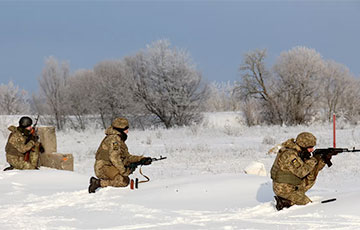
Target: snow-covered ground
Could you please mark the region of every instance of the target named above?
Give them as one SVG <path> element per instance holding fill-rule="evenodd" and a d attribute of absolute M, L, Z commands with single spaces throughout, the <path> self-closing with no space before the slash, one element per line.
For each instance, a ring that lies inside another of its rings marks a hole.
<path fill-rule="evenodd" d="M 268 150 L 277 144 L 304 131 L 313 132 L 318 138 L 318 146 L 323 148 L 332 146 L 332 126 L 328 124 L 318 124 L 311 126 L 283 127 L 277 126 L 255 127 L 250 128 L 243 125 L 239 116 L 233 113 L 208 114 L 202 125 L 185 128 L 169 129 L 156 129 L 144 131 L 130 130 L 127 146 L 132 154 L 156 157 L 162 155 L 168 158 L 142 168 L 143 172 L 151 178 L 150 182 L 141 184 L 137 190 L 126 188 L 104 188 L 93 194 L 88 194 L 87 190 L 89 179 L 93 174 L 94 154 L 104 135 L 103 130 L 88 130 L 84 132 L 69 130 L 57 133 L 58 152 L 75 154 L 75 172 L 62 171 L 44 168 L 34 171 L 0 171 L 0 229 L 236 229 L 360 229 L 360 153 L 344 153 L 333 157 L 333 167 L 322 170 L 314 187 L 307 193 L 314 202 L 305 206 L 295 206 L 279 212 L 275 210 L 269 172 L 275 156 L 267 154 Z M 337 147 L 360 148 L 360 127 L 338 122 L 337 127 Z M 4 149 L 8 134 L 5 126 L 16 123 L 19 117 L 0 117 L 0 148 Z M 258 166 L 264 166 L 266 175 L 262 171 L 254 175 L 245 174 Z M 6 168 L 5 154 L 0 154 L 0 168 Z M 336 197 L 337 201 L 325 204 L 318 201 Z M 141 177 L 137 170 L 132 178 Z"/>

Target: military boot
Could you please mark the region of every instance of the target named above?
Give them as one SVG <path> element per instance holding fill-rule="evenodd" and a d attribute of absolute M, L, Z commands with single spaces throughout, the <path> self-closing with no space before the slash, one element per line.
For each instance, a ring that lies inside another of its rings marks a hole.
<path fill-rule="evenodd" d="M 90 180 L 90 184 L 88 188 L 88 192 L 91 193 L 95 193 L 96 189 L 102 186 L 100 184 L 100 179 L 94 178 L 96 177 L 91 177 Z"/>
<path fill-rule="evenodd" d="M 274 197 L 276 201 L 276 206 L 275 206 L 278 211 L 282 210 L 284 208 L 288 208 L 292 206 L 291 201 L 284 198 L 282 198 L 278 196 L 274 196 Z"/>
<path fill-rule="evenodd" d="M 14 168 L 11 164 L 10 166 L 5 168 L 3 171 L 13 170 Z"/>

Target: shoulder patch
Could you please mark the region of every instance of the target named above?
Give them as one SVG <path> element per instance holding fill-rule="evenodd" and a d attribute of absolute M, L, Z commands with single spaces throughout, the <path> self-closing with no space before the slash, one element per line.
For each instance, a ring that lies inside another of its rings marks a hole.
<path fill-rule="evenodd" d="M 291 160 L 291 164 L 295 167 L 298 168 L 302 165 L 301 164 L 297 159 L 298 158 L 293 158 L 295 159 Z"/>
<path fill-rule="evenodd" d="M 120 146 L 118 142 L 113 142 L 113 149 L 115 150 L 119 150 Z"/>

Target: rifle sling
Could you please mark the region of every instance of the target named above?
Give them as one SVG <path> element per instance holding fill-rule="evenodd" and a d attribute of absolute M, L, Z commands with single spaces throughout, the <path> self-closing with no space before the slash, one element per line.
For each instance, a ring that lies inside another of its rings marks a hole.
<path fill-rule="evenodd" d="M 141 175 L 145 178 L 147 179 L 145 180 L 140 181 L 137 183 L 143 183 L 151 181 L 150 180 L 150 178 L 142 173 L 142 167 L 141 165 L 139 171 Z"/>

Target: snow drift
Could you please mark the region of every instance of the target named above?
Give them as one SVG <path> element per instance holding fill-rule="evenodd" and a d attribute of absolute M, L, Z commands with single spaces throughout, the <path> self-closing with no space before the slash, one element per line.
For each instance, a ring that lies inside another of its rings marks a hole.
<path fill-rule="evenodd" d="M 72 130 L 57 132 L 59 151 L 74 153 L 76 171 L 72 172 L 44 168 L 34 171 L 0 171 L 0 229 L 228 229 L 360 229 L 360 211 L 358 207 L 360 200 L 360 168 L 359 163 L 360 153 L 345 153 L 334 156 L 332 168 L 325 167 L 320 173 L 316 184 L 307 194 L 314 202 L 305 206 L 295 206 L 279 212 L 275 210 L 271 181 L 268 174 L 276 155 L 266 154 L 270 148 L 303 131 L 309 131 L 317 135 L 319 148 L 330 147 L 332 143 L 332 125 L 324 125 L 288 127 L 273 126 L 269 127 L 245 127 L 236 119 L 227 118 L 226 122 L 208 123 L 192 127 L 173 129 L 130 130 L 128 144 L 129 150 L 132 154 L 156 157 L 162 155 L 168 158 L 163 161 L 155 162 L 149 166 L 144 166 L 142 170 L 151 180 L 147 183 L 140 184 L 137 190 L 126 188 L 104 188 L 93 194 L 88 194 L 87 190 L 89 179 L 93 174 L 94 154 L 104 135 L 103 130 L 96 129 L 79 132 Z M 337 147 L 360 147 L 360 132 L 357 126 L 343 126 L 337 133 Z M 255 162 L 264 167 L 267 176 L 250 175 L 243 172 Z M 7 137 L 6 129 L 2 128 L 0 138 L 0 146 L 5 146 Z M 6 168 L 5 154 L 0 154 L 0 168 Z M 337 201 L 325 204 L 319 201 L 335 197 Z M 214 114 L 211 120 L 220 121 L 216 117 L 222 114 Z M 137 171 L 131 177 L 142 177 Z"/>

